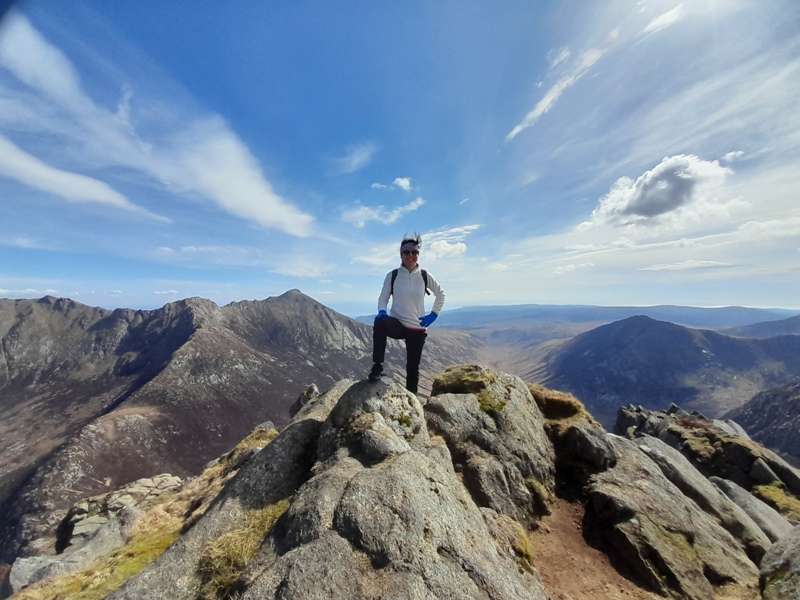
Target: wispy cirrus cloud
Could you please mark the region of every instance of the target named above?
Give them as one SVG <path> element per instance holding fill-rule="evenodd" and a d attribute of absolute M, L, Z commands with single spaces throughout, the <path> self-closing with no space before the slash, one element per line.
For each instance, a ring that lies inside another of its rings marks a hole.
<path fill-rule="evenodd" d="M 644 34 L 654 33 L 674 24 L 684 16 L 684 5 L 681 4 L 651 20 L 643 30 Z"/>
<path fill-rule="evenodd" d="M 371 142 L 365 142 L 348 147 L 344 155 L 330 159 L 331 167 L 329 170 L 329 175 L 344 175 L 353 173 L 362 169 L 370 163 L 378 150 L 378 146 Z"/>
<path fill-rule="evenodd" d="M 74 202 L 97 202 L 128 211 L 136 211 L 157 218 L 152 212 L 137 206 L 104 179 L 114 177 L 108 169 L 122 167 L 128 174 L 135 173 L 149 186 L 158 185 L 171 194 L 176 191 L 211 201 L 225 212 L 265 228 L 275 228 L 294 236 L 304 237 L 310 234 L 314 219 L 276 192 L 250 150 L 220 116 L 212 114 L 196 115 L 173 106 L 152 104 L 152 99 L 142 99 L 136 111 L 133 106 L 135 97 L 132 85 L 124 86 L 114 112 L 96 104 L 83 87 L 77 68 L 60 49 L 46 40 L 23 15 L 14 12 L 6 20 L 0 42 L 0 64 L 16 78 L 17 85 L 7 87 L 3 101 L 13 114 L 25 116 L 24 127 L 37 138 L 50 139 L 36 148 L 25 148 L 4 138 L 2 173 L 24 184 Z M 58 156 L 52 149 L 70 148 L 70 170 L 52 166 Z M 146 139 L 139 134 L 139 130 L 158 131 L 158 138 Z M 79 172 L 82 166 L 93 169 L 92 176 Z M 98 174 L 98 165 L 107 169 Z"/>
<path fill-rule="evenodd" d="M 578 60 L 571 68 L 567 74 L 563 76 L 550 87 L 532 110 L 525 115 L 524 119 L 511 130 L 505 137 L 505 142 L 510 142 L 522 132 L 531 127 L 545 114 L 550 111 L 565 91 L 577 83 L 602 57 L 606 50 L 600 49 L 590 49 L 579 56 Z M 557 67 L 569 58 L 569 51 L 565 49 L 560 52 L 557 58 L 552 64 Z"/>
<path fill-rule="evenodd" d="M 342 220 L 350 223 L 359 228 L 363 228 L 367 223 L 373 221 L 385 224 L 390 224 L 394 223 L 407 214 L 417 210 L 425 204 L 425 200 L 420 196 L 408 204 L 392 209 L 388 209 L 381 205 L 373 207 L 362 205 L 359 201 L 355 205 L 342 211 Z"/>
<path fill-rule="evenodd" d="M 20 182 L 30 187 L 58 196 L 71 202 L 97 203 L 137 213 L 159 221 L 170 222 L 167 218 L 156 215 L 145 209 L 132 203 L 124 196 L 102 181 L 91 177 L 54 168 L 26 152 L 14 144 L 0 133 L 0 175 Z"/>

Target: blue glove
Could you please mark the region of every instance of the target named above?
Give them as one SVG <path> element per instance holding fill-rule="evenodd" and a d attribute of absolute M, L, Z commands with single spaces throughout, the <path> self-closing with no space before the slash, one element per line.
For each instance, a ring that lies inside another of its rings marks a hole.
<path fill-rule="evenodd" d="M 427 315 L 419 319 L 421 326 L 426 328 L 434 322 L 438 316 L 436 312 L 432 312 Z"/>
<path fill-rule="evenodd" d="M 384 310 L 380 310 L 375 318 L 375 322 L 376 321 L 380 319 L 387 318 L 388 316 L 387 312 Z"/>

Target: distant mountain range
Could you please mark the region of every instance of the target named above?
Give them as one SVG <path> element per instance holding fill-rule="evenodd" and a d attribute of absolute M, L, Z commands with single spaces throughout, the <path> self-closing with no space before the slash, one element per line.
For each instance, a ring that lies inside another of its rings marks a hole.
<path fill-rule="evenodd" d="M 642 316 L 636 316 L 593 329 L 557 346 L 546 355 L 538 373 L 540 381 L 546 386 L 574 393 L 605 427 L 613 425 L 619 406 L 631 403 L 650 409 L 666 408 L 672 403 L 716 417 L 742 405 L 760 391 L 800 380 L 800 335 L 788 335 L 762 339 L 735 338 L 708 330 L 692 329 Z"/>
<path fill-rule="evenodd" d="M 445 310 L 437 321 L 438 326 L 467 330 L 486 328 L 498 329 L 522 325 L 529 326 L 538 323 L 558 323 L 569 324 L 588 323 L 601 324 L 621 320 L 640 315 L 684 326 L 712 329 L 738 327 L 764 322 L 781 320 L 798 315 L 798 311 L 782 309 L 763 309 L 732 306 L 711 308 L 664 305 L 644 307 L 610 307 L 586 305 L 549 305 L 528 304 L 524 305 L 464 307 L 452 310 Z"/>

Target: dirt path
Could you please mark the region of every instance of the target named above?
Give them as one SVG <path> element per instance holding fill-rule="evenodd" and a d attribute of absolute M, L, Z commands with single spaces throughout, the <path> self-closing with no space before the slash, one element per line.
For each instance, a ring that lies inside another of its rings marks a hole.
<path fill-rule="evenodd" d="M 530 534 L 534 563 L 542 578 L 546 588 L 554 600 L 664 600 L 660 595 L 644 590 L 618 573 L 605 554 L 587 544 L 581 532 L 584 513 L 584 505 L 559 499 L 552 507 L 552 514 L 544 518 L 539 529 Z"/>

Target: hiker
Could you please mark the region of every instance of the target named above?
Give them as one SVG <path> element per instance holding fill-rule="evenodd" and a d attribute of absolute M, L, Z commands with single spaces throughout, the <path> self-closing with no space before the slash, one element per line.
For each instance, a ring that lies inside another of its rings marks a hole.
<path fill-rule="evenodd" d="M 374 320 L 373 337 L 373 358 L 374 364 L 368 378 L 373 383 L 382 376 L 387 337 L 405 340 L 407 357 L 406 368 L 406 389 L 415 394 L 418 390 L 419 368 L 423 347 L 427 336 L 426 329 L 436 320 L 445 302 L 445 292 L 433 276 L 419 267 L 418 263 L 422 240 L 417 233 L 413 237 L 405 236 L 400 245 L 401 266 L 387 274 L 378 300 L 378 313 Z M 432 292 L 435 298 L 431 312 L 425 315 L 424 296 Z M 386 314 L 390 295 L 392 299 L 391 314 Z"/>

